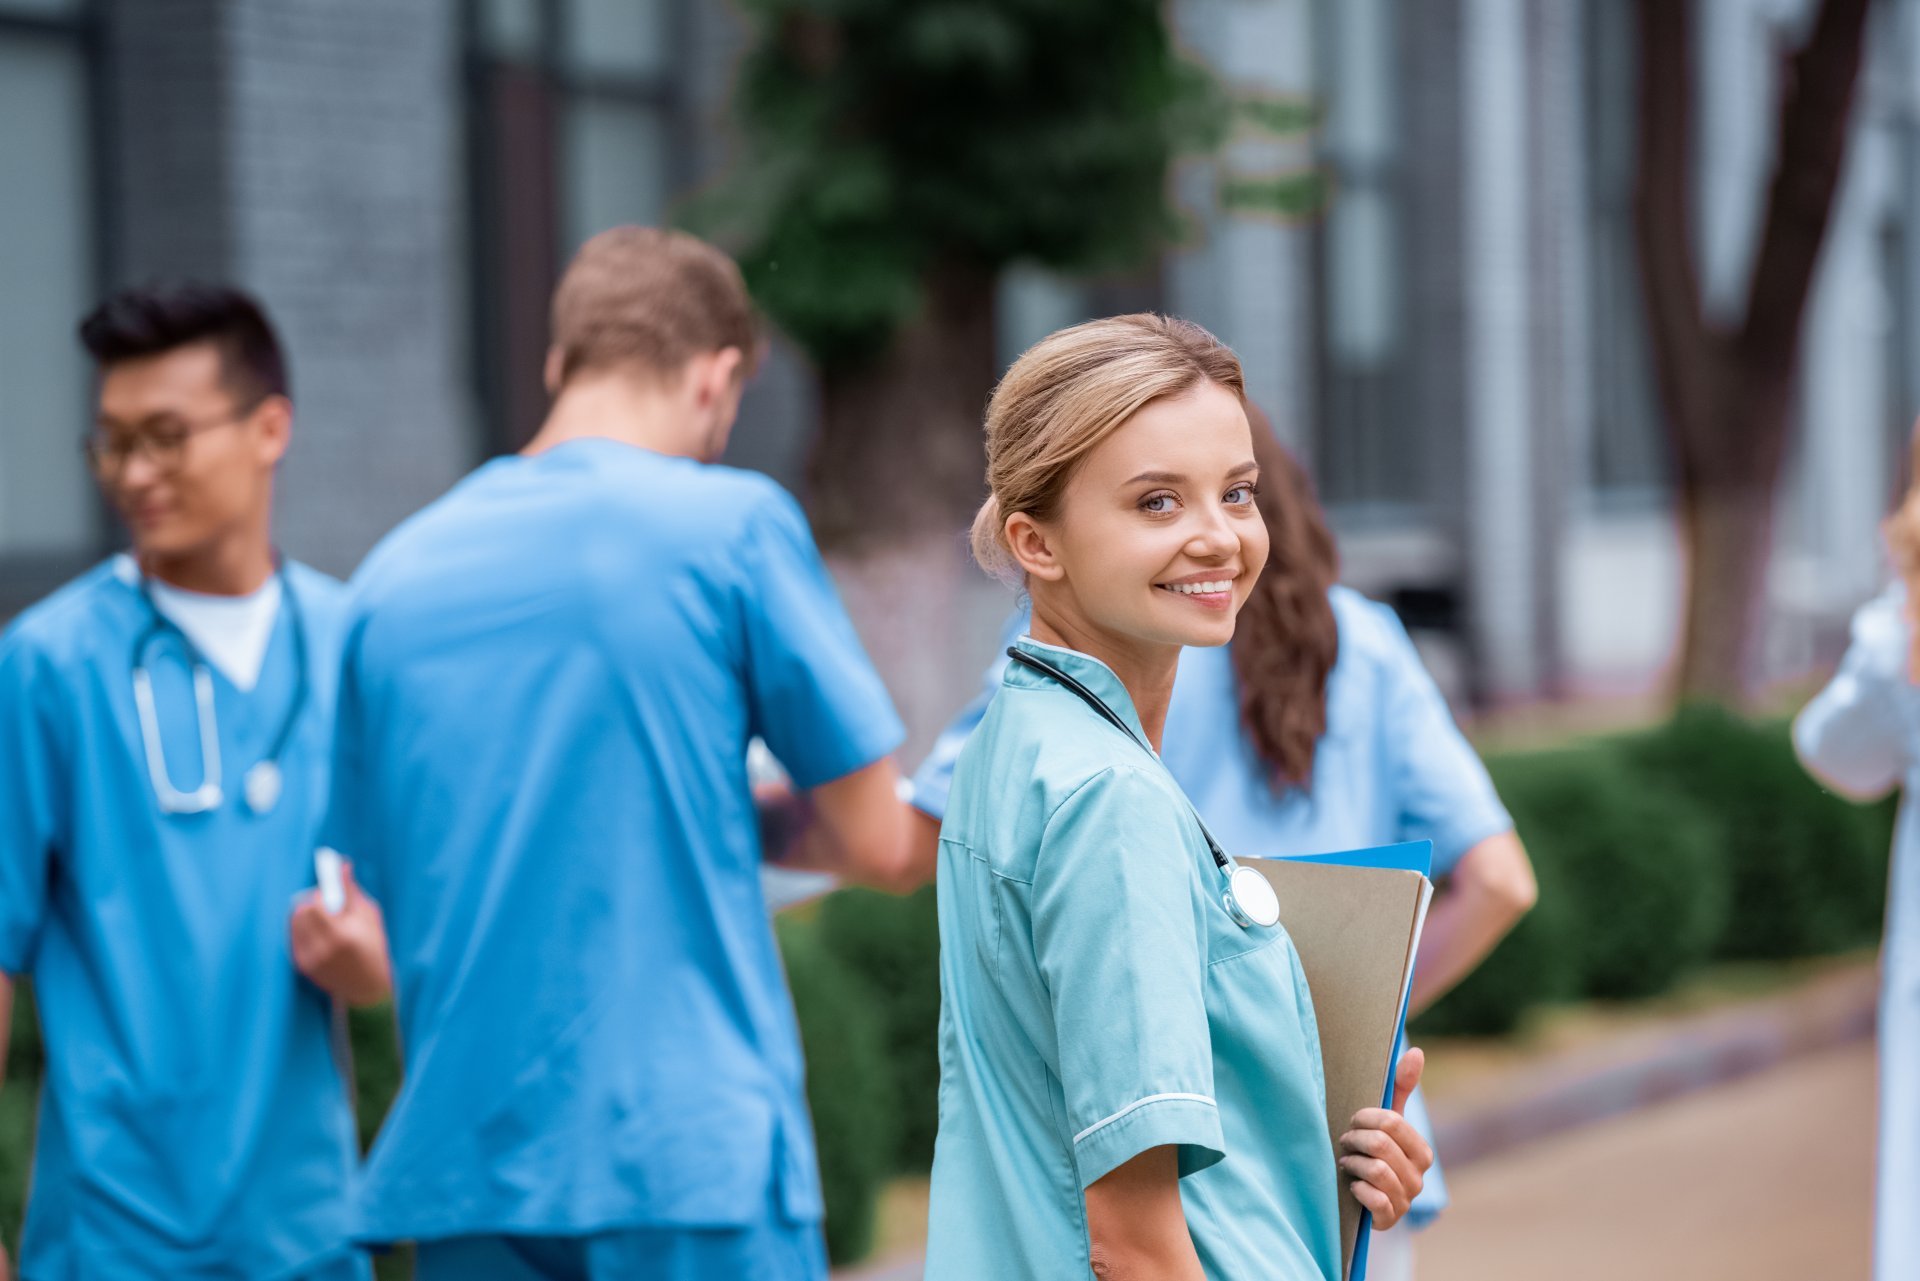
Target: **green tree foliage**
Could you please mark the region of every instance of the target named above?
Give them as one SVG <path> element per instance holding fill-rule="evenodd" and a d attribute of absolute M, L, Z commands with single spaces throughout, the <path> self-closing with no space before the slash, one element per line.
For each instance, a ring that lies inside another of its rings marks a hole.
<path fill-rule="evenodd" d="M 743 0 L 758 35 L 742 69 L 735 109 L 747 150 L 735 176 L 698 208 L 697 223 L 738 237 L 748 282 L 766 311 L 825 368 L 873 356 L 921 310 L 929 276 L 955 266 L 989 279 L 1001 266 L 1021 259 L 1072 272 L 1137 265 L 1176 232 L 1178 220 L 1166 194 L 1169 162 L 1180 152 L 1208 147 L 1223 135 L 1227 112 L 1207 73 L 1177 55 L 1155 0 Z"/>

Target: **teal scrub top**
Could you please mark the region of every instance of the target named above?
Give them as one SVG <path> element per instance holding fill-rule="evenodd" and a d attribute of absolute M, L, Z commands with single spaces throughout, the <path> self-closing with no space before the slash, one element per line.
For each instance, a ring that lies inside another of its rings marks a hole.
<path fill-rule="evenodd" d="M 1317 1030 L 1306 980 L 1285 929 L 1237 926 L 1222 904 L 1222 881 L 1190 804 L 1159 760 L 1046 675 L 1010 664 L 1000 690 L 959 756 L 942 830 L 938 874 L 942 980 L 940 1124 L 932 1179 L 927 1281 L 1090 1276 L 1084 1188 L 1154 1146 L 1176 1146 L 1186 1221 L 1208 1278 L 1339 1276 L 1338 1176 L 1327 1129 Z M 1022 637 L 1017 644 L 1075 676 L 1140 733 L 1138 716 L 1120 679 L 1096 658 Z"/>
<path fill-rule="evenodd" d="M 131 561 L 117 556 L 25 612 L 0 637 L 0 970 L 33 979 L 46 1059 L 19 1275 L 39 1279 L 147 1277 L 202 1281 L 299 1276 L 333 1265 L 358 1273 L 348 1237 L 357 1145 L 347 1093 L 332 1052 L 329 999 L 294 969 L 288 924 L 295 897 L 314 885 L 313 856 L 324 806 L 344 589 L 301 564 L 286 565 L 286 584 L 305 629 L 306 672 L 297 669 L 293 613 L 283 599 L 255 688 L 244 692 L 211 668 L 225 801 L 203 814 L 162 813 L 144 755 L 131 678 L 137 645 L 151 673 L 158 729 L 174 785 L 190 791 L 202 782 L 200 728 L 188 655 L 176 630 L 158 632 Z M 254 814 L 242 799 L 243 774 L 267 755 L 303 684 L 306 692 L 281 758 L 284 792 L 267 814 Z"/>

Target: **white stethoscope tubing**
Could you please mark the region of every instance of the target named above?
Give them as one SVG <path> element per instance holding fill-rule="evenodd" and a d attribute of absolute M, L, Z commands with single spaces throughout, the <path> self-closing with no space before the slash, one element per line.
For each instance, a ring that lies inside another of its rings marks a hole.
<path fill-rule="evenodd" d="M 132 670 L 133 691 L 148 770 L 161 811 L 171 814 L 198 814 L 218 808 L 224 799 L 213 682 L 210 671 L 204 662 L 195 661 L 192 666 L 197 725 L 201 740 L 203 782 L 191 792 L 183 792 L 174 786 L 165 760 L 150 673 L 143 661 Z"/>

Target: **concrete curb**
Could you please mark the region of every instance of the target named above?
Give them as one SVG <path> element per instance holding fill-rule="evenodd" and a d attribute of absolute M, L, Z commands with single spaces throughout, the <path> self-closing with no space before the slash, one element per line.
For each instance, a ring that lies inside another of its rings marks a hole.
<path fill-rule="evenodd" d="M 1672 1025 L 1654 1028 L 1476 1085 L 1471 1092 L 1428 1102 L 1435 1126 L 1435 1146 L 1449 1170 L 1554 1134 L 1745 1077 L 1796 1057 L 1870 1037 L 1874 1032 L 1877 974 L 1872 966 L 1860 966 L 1823 976 L 1783 995 L 1756 1000 Z"/>
<path fill-rule="evenodd" d="M 1435 1146 L 1449 1170 L 1552 1135 L 1757 1073 L 1796 1057 L 1858 1041 L 1873 1035 L 1878 977 L 1874 966 L 1851 966 L 1809 981 L 1792 991 L 1629 1034 L 1594 1047 L 1526 1065 L 1429 1104 L 1435 1127 Z M 834 1273 L 835 1281 L 921 1281 L 925 1260 L 918 1255 L 884 1261 L 854 1272 Z"/>

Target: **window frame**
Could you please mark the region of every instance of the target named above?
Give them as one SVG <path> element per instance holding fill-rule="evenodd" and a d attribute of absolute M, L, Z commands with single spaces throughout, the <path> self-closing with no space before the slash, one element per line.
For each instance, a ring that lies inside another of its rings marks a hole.
<path fill-rule="evenodd" d="M 566 221 L 567 110 L 574 103 L 598 102 L 659 112 L 664 125 L 667 191 L 684 192 L 693 174 L 690 91 L 680 57 L 669 56 L 658 73 L 576 69 L 567 58 L 571 0 L 529 0 L 538 14 L 535 47 L 529 57 L 515 57 L 490 47 L 484 0 L 463 0 L 459 13 L 462 54 L 468 227 L 467 273 L 472 300 L 468 332 L 468 362 L 483 454 L 491 456 L 519 449 L 536 426 L 531 410 L 545 402 L 538 357 L 545 351 L 546 303 L 563 267 L 561 241 Z M 666 45 L 673 55 L 690 48 L 689 0 L 663 0 Z M 510 212 L 500 194 L 524 192 L 521 170 L 504 150 L 516 144 L 527 149 L 538 187 Z M 502 93 L 525 93 L 527 117 L 510 121 L 502 118 Z M 541 244 L 526 245 L 515 222 L 528 221 Z M 521 254 L 541 255 L 530 264 L 509 265 Z"/>
<path fill-rule="evenodd" d="M 0 0 L 0 40 L 25 39 L 67 44 L 79 57 L 83 81 L 83 131 L 88 143 L 83 179 L 90 240 L 87 286 L 90 297 L 99 298 L 113 276 L 115 236 L 106 211 L 112 208 L 109 157 L 111 153 L 110 123 L 112 102 L 108 77 L 104 73 L 106 54 L 106 23 L 100 0 L 75 0 L 69 13 L 27 12 L 9 7 Z M 0 549 L 0 623 L 48 595 L 106 555 L 114 545 L 113 526 L 105 501 L 94 499 L 93 537 L 87 545 L 66 551 L 14 552 Z M 72 441 L 75 457 L 81 457 L 83 433 L 77 426 Z M 74 324 L 80 317 L 50 318 L 49 323 Z"/>
<path fill-rule="evenodd" d="M 1311 441 L 1314 468 L 1328 512 L 1342 529 L 1392 529 L 1426 524 L 1431 504 L 1424 457 L 1414 464 L 1404 492 L 1382 492 L 1379 458 L 1401 452 L 1389 440 L 1375 439 L 1356 444 L 1337 441 L 1338 432 L 1351 427 L 1410 421 L 1415 370 L 1409 225 L 1408 97 L 1402 91 L 1392 100 L 1394 144 L 1388 155 L 1352 156 L 1329 144 L 1325 126 L 1316 132 L 1315 164 L 1328 181 L 1324 209 L 1312 224 L 1310 240 L 1311 344 L 1316 406 Z M 1391 243 L 1389 305 L 1394 309 L 1392 350 L 1376 369 L 1366 370 L 1339 360 L 1333 342 L 1334 207 L 1348 189 L 1364 191 L 1385 205 Z M 1334 23 L 1352 20 L 1337 0 L 1316 3 L 1314 64 L 1321 97 L 1331 110 L 1339 110 Z M 1406 58 L 1404 20 L 1389 3 L 1384 53 L 1396 77 Z M 1416 451 L 1424 448 L 1417 435 L 1412 443 Z"/>
<path fill-rule="evenodd" d="M 1574 433 L 1573 490 L 1583 511 L 1599 515 L 1635 516 L 1665 510 L 1673 495 L 1671 448 L 1658 383 L 1657 357 L 1639 277 L 1637 240 L 1632 217 L 1632 169 L 1638 139 L 1634 131 L 1632 90 L 1637 73 L 1630 18 L 1604 6 L 1606 0 L 1583 0 L 1580 9 L 1579 83 L 1582 144 L 1586 168 L 1583 254 L 1590 284 L 1586 346 L 1593 392 Z M 1610 184 L 1608 131 L 1624 130 L 1626 183 Z M 1648 472 L 1638 476 L 1609 474 L 1638 467 Z M 1598 25 L 1605 22 L 1624 24 L 1610 33 Z M 1636 429 L 1645 434 L 1636 443 L 1629 434 Z M 1603 305 L 1601 292 L 1619 306 Z M 1610 121 L 1603 113 L 1610 108 L 1617 114 Z M 1636 400 L 1640 422 L 1634 425 Z"/>

